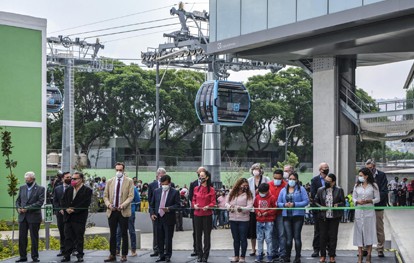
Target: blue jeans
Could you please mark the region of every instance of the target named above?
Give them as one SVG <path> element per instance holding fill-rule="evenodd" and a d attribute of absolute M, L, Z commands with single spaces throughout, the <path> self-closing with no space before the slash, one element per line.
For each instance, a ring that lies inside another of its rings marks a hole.
<path fill-rule="evenodd" d="M 286 240 L 284 231 L 283 216 L 280 214 L 275 218 L 273 230 L 272 243 L 272 257 L 275 258 L 282 258 L 285 256 L 286 252 L 285 245 L 286 247 Z"/>
<path fill-rule="evenodd" d="M 220 226 L 224 226 L 224 225 L 228 224 L 228 211 L 224 210 L 220 210 L 219 219 L 219 224 Z"/>
<path fill-rule="evenodd" d="M 212 221 L 212 225 L 214 229 L 217 229 L 217 222 L 218 216 L 216 212 L 214 210 L 213 212 Z"/>
<path fill-rule="evenodd" d="M 234 255 L 237 257 L 242 256 L 240 257 L 244 257 L 246 256 L 247 244 L 247 233 L 249 225 L 249 221 L 230 221 L 231 233 L 232 233 L 234 250 Z M 241 248 L 241 256 L 240 253 L 240 246 Z"/>
<path fill-rule="evenodd" d="M 136 250 L 136 241 L 135 224 L 135 212 L 132 212 L 131 215 L 128 220 L 128 229 L 130 237 L 131 245 L 131 250 Z M 118 225 L 116 237 L 116 250 L 119 251 L 120 251 L 121 239 L 121 231 L 119 225 Z"/>
<path fill-rule="evenodd" d="M 293 238 L 295 241 L 295 246 L 296 258 L 300 258 L 301 256 L 301 247 L 302 249 L 301 234 L 302 228 L 304 221 L 304 216 L 293 216 L 289 217 L 283 217 L 284 231 L 285 229 L 286 237 L 286 256 L 290 258 L 293 242 Z"/>
<path fill-rule="evenodd" d="M 257 259 L 262 260 L 263 248 L 263 241 L 266 241 L 267 247 L 267 259 L 269 260 L 273 259 L 271 254 L 272 250 L 272 243 L 273 227 L 274 223 L 272 222 L 257 222 L 256 224 L 257 240 L 257 247 L 258 245 L 257 254 Z"/>

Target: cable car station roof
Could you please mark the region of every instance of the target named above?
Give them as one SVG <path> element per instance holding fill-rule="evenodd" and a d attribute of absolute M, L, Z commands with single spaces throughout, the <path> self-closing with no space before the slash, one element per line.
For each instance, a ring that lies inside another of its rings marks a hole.
<path fill-rule="evenodd" d="M 208 54 L 221 54 L 230 53 L 242 58 L 292 65 L 296 65 L 296 61 L 309 59 L 322 56 L 355 56 L 357 60 L 357 66 L 368 66 L 414 59 L 414 0 L 386 0 L 312 18 L 267 29 L 243 34 L 243 18 L 244 10 L 240 12 L 239 34 L 233 37 L 220 39 L 220 23 L 225 18 L 220 16 L 219 7 L 211 8 L 214 4 L 218 5 L 219 1 L 210 0 L 211 41 L 208 45 Z M 270 12 L 264 10 L 268 20 L 269 26 Z M 305 3 L 300 0 L 296 0 L 296 4 Z M 233 30 L 229 24 L 226 30 Z M 299 9 L 296 5 L 296 15 Z"/>

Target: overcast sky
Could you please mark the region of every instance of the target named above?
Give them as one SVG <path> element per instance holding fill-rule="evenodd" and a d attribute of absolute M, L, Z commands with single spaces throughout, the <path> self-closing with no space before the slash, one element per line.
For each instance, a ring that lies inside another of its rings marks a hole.
<path fill-rule="evenodd" d="M 56 0 L 0 0 L 0 11 L 10 12 L 48 19 L 48 36 L 76 34 L 72 37 L 84 37 L 115 32 L 158 26 L 160 27 L 123 34 L 100 37 L 100 41 L 104 43 L 105 49 L 100 51 L 99 55 L 107 57 L 139 59 L 141 51 L 146 51 L 148 47 L 156 47 L 167 40 L 161 35 L 181 29 L 179 25 L 170 25 L 178 22 L 178 18 L 150 23 L 144 23 L 150 21 L 171 18 L 169 11 L 173 5 L 177 6 L 178 1 L 158 0 L 152 1 L 124 0 L 120 1 L 108 0 L 72 0 L 68 1 Z M 413 61 L 402 62 L 370 67 L 357 68 L 357 86 L 365 90 L 376 99 L 384 99 L 405 98 L 403 87 Z M 185 4 L 186 11 L 197 10 L 208 10 L 208 0 L 194 0 Z M 244 81 L 250 76 L 259 72 L 244 72 L 232 73 L 229 80 Z M 143 24 L 94 33 L 82 34 L 83 32 L 144 22 Z M 95 38 L 91 38 L 86 41 L 94 42 Z M 96 23 L 104 20 L 110 20 L 102 23 Z M 260 71 L 261 75 L 267 71 Z"/>

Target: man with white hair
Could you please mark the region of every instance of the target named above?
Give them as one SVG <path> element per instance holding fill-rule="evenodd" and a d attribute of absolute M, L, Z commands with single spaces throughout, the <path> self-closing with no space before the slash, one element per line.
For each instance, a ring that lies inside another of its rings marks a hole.
<path fill-rule="evenodd" d="M 286 182 L 288 179 L 289 175 L 293 173 L 294 171 L 294 167 L 291 165 L 285 165 L 283 169 L 283 178 Z"/>
<path fill-rule="evenodd" d="M 155 180 L 151 183 L 149 184 L 148 189 L 148 200 L 151 201 L 155 190 L 161 187 L 160 178 L 165 175 L 167 173 L 165 169 L 160 167 L 161 168 L 158 168 L 156 172 L 156 176 Z M 159 251 L 157 243 L 157 225 L 152 220 L 153 230 L 153 253 L 149 255 L 152 257 L 158 257 L 159 255 Z M 174 187 L 176 186 L 171 186 Z"/>
<path fill-rule="evenodd" d="M 31 257 L 33 262 L 39 262 L 38 244 L 39 242 L 39 232 L 40 224 L 42 220 L 41 207 L 44 203 L 45 199 L 45 188 L 35 183 L 35 173 L 31 171 L 25 173 L 25 184 L 20 187 L 18 197 L 15 204 L 18 212 L 19 232 L 19 250 L 20 258 L 15 262 L 26 262 L 27 260 L 28 231 L 30 231 L 31 243 Z"/>

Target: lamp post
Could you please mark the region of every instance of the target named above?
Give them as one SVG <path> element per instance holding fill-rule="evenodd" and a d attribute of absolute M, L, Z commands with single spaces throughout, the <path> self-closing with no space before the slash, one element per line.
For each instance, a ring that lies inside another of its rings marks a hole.
<path fill-rule="evenodd" d="M 294 128 L 298 127 L 302 124 L 295 124 L 297 125 L 293 125 L 285 128 L 285 162 L 287 159 L 287 154 L 288 140 Z M 289 129 L 290 131 L 288 134 Z"/>

